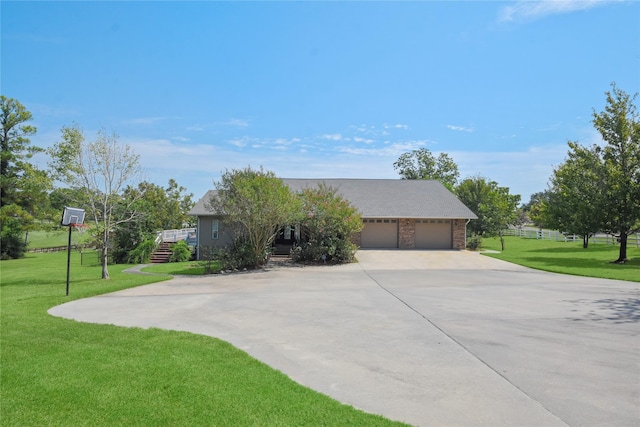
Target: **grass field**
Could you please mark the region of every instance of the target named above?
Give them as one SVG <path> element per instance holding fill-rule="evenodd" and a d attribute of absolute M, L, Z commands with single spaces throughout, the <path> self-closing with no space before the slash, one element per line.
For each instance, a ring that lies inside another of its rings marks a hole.
<path fill-rule="evenodd" d="M 582 242 L 559 242 L 548 240 L 529 239 L 517 237 L 505 237 L 505 251 L 497 254 L 485 254 L 489 256 L 532 268 L 553 272 L 591 277 L 615 279 L 640 282 L 640 248 L 628 245 L 627 252 L 629 260 L 626 264 L 620 265 L 610 263 L 618 258 L 619 246 L 615 245 L 597 244 L 590 243 L 588 249 L 582 249 Z M 500 241 L 496 238 L 483 240 L 483 249 L 501 250 Z"/>
<path fill-rule="evenodd" d="M 28 249 L 35 248 L 54 247 L 67 245 L 68 241 L 68 229 L 62 230 L 46 231 L 41 230 L 29 232 L 28 239 Z M 74 235 L 72 235 L 73 240 Z"/>
<path fill-rule="evenodd" d="M 111 280 L 100 281 L 100 267 L 82 267 L 78 255 L 74 250 L 71 272 L 70 297 L 65 297 L 66 253 L 29 254 L 22 260 L 0 261 L 0 381 L 1 406 L 0 421 L 1 426 L 20 426 L 169 425 L 173 426 L 350 425 L 356 426 L 399 425 L 380 417 L 364 413 L 297 384 L 281 373 L 272 369 L 223 341 L 189 333 L 88 324 L 52 317 L 46 313 L 49 308 L 68 301 L 162 280 L 162 276 L 129 275 L 121 273 L 128 265 L 110 266 Z"/>

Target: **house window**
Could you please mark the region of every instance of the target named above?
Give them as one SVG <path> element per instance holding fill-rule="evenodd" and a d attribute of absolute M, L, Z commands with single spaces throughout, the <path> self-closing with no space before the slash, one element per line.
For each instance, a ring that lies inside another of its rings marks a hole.
<path fill-rule="evenodd" d="M 219 223 L 218 219 L 213 219 L 212 222 L 212 234 L 211 236 L 212 240 L 217 240 L 219 237 Z"/>

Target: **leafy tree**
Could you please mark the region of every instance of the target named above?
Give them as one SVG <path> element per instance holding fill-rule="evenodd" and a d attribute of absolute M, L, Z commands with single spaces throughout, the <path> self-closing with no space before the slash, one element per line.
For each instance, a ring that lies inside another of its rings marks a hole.
<path fill-rule="evenodd" d="M 58 142 L 48 151 L 51 157 L 50 165 L 59 180 L 74 189 L 80 189 L 84 192 L 87 202 L 86 207 L 89 219 L 95 222 L 94 230 L 98 233 L 101 251 L 102 279 L 108 279 L 108 253 L 112 233 L 119 224 L 135 220 L 139 217 L 136 211 L 121 205 L 135 201 L 122 199 L 122 193 L 126 186 L 136 182 L 140 178 L 139 156 L 133 152 L 130 146 L 119 144 L 116 134 L 109 134 L 104 130 L 99 131 L 94 141 L 86 141 L 82 130 L 76 126 L 62 128 L 62 141 Z"/>
<path fill-rule="evenodd" d="M 403 179 L 413 179 L 438 180 L 450 190 L 454 188 L 458 180 L 459 176 L 458 166 L 448 154 L 442 153 L 435 157 L 427 148 L 422 148 L 409 152 L 403 153 L 394 164 L 394 168 Z"/>
<path fill-rule="evenodd" d="M 632 97 L 612 84 L 612 90 L 606 92 L 607 104 L 601 113 L 593 112 L 593 122 L 606 144 L 602 152 L 602 159 L 604 163 L 604 179 L 605 187 L 604 206 L 605 218 L 603 231 L 609 232 L 619 236 L 620 248 L 618 259 L 613 262 L 624 263 L 627 259 L 627 241 L 628 235 L 640 230 L 640 119 L 634 103 L 637 93 Z"/>
<path fill-rule="evenodd" d="M 60 216 L 66 206 L 86 206 L 88 202 L 86 199 L 86 193 L 81 189 L 77 189 L 62 187 L 54 188 L 49 194 L 49 201 L 50 217 L 58 222 L 59 222 Z"/>
<path fill-rule="evenodd" d="M 483 177 L 472 177 L 462 181 L 456 190 L 457 197 L 477 215 L 478 219 L 471 222 L 468 228 L 471 232 L 482 237 L 491 236 L 499 236 L 502 248 L 504 251 L 504 230 L 515 223 L 518 217 L 517 209 L 521 196 L 509 194 L 509 187 L 501 187 L 494 181 L 490 181 Z"/>
<path fill-rule="evenodd" d="M 543 228 L 547 227 L 546 222 L 543 211 L 544 207 L 547 203 L 549 198 L 549 192 L 547 191 L 534 193 L 530 197 L 530 201 L 522 206 L 522 209 L 530 220 L 539 228 Z"/>
<path fill-rule="evenodd" d="M 361 216 L 348 200 L 341 197 L 333 188 L 321 184 L 315 189 L 305 189 L 299 195 L 302 201 L 301 217 L 298 221 L 303 231 L 303 244 L 294 250 L 294 260 L 318 262 L 324 261 L 340 263 L 353 261 L 354 255 L 357 248 L 350 240 L 353 234 L 359 232 L 363 226 Z"/>
<path fill-rule="evenodd" d="M 580 235 L 583 240 L 583 248 L 588 248 L 589 237 L 601 229 L 604 218 L 604 164 L 600 156 L 601 149 L 597 145 L 590 148 L 583 147 L 575 142 L 568 142 L 570 149 L 566 161 L 554 170 L 550 184 L 550 189 L 541 211 L 545 224 L 550 228 L 556 229 L 564 233 Z"/>
<path fill-rule="evenodd" d="M 1 237 L 0 246 L 5 257 L 13 257 L 19 253 L 21 257 L 24 252 L 24 247 L 11 249 L 11 247 L 21 240 L 22 233 L 38 226 L 34 219 L 41 216 L 48 205 L 47 190 L 51 188 L 51 180 L 47 173 L 35 167 L 29 160 L 35 153 L 42 152 L 41 148 L 30 145 L 30 136 L 36 133 L 36 128 L 25 123 L 32 120 L 32 114 L 17 100 L 0 96 L 0 121 L 2 128 L 0 135 L 0 223 Z"/>
<path fill-rule="evenodd" d="M 36 127 L 24 124 L 32 119 L 32 114 L 20 103 L 16 100 L 0 95 L 0 121 L 2 125 L 2 132 L 0 136 L 0 202 L 2 206 L 16 203 L 17 194 L 20 190 L 19 182 L 24 169 L 25 162 L 42 149 L 30 145 L 30 141 L 28 137 L 36 133 Z"/>
<path fill-rule="evenodd" d="M 123 194 L 123 203 L 118 208 L 124 211 L 118 216 L 123 217 L 137 216 L 137 220 L 119 224 L 114 233 L 114 248 L 112 252 L 113 259 L 117 263 L 129 262 L 130 253 L 146 240 L 153 239 L 158 231 L 181 228 L 189 222 L 188 212 L 193 207 L 192 194 L 185 194 L 186 189 L 171 178 L 166 188 L 145 181 L 140 183 L 136 187 L 130 186 L 126 188 Z"/>
<path fill-rule="evenodd" d="M 210 201 L 211 208 L 216 214 L 225 218 L 225 223 L 233 227 L 235 236 L 238 241 L 245 241 L 250 250 L 251 258 L 249 266 L 254 267 L 263 265 L 266 260 L 265 256 L 273 241 L 280 227 L 292 223 L 294 217 L 299 210 L 299 201 L 286 185 L 270 171 L 254 170 L 248 167 L 244 169 L 227 170 L 222 176 L 220 181 L 215 183 L 216 193 Z"/>

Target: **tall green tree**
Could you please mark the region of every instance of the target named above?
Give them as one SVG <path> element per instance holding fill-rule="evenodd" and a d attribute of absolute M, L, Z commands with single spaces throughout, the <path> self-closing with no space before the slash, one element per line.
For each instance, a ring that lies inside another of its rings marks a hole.
<path fill-rule="evenodd" d="M 603 149 L 602 154 L 604 165 L 605 195 L 604 208 L 605 212 L 604 231 L 617 235 L 620 241 L 620 249 L 618 258 L 615 263 L 624 263 L 627 259 L 627 241 L 629 235 L 640 230 L 640 119 L 634 102 L 638 95 L 631 96 L 612 84 L 612 90 L 606 92 L 606 105 L 604 111 L 600 112 L 593 111 L 593 123 L 606 144 Z"/>
<path fill-rule="evenodd" d="M 114 247 L 112 253 L 115 262 L 119 263 L 128 262 L 131 251 L 145 241 L 155 237 L 156 233 L 163 230 L 179 229 L 188 224 L 190 220 L 188 213 L 194 204 L 191 193 L 186 193 L 186 189 L 178 184 L 175 180 L 170 179 L 167 188 L 146 181 L 139 183 L 136 187 L 130 186 L 126 188 L 123 194 L 123 203 L 118 209 L 129 209 L 129 212 L 121 212 L 119 217 L 126 217 L 137 216 L 137 220 L 119 224 L 116 228 L 114 236 Z"/>
<path fill-rule="evenodd" d="M 100 130 L 94 141 L 87 141 L 82 130 L 77 126 L 62 128 L 62 140 L 56 144 L 48 151 L 51 157 L 50 166 L 55 173 L 57 179 L 74 189 L 82 190 L 86 198 L 87 217 L 94 222 L 101 250 L 102 278 L 109 279 L 108 254 L 112 233 L 119 224 L 139 219 L 138 212 L 126 205 L 135 201 L 123 199 L 122 193 L 127 186 L 136 185 L 140 181 L 141 173 L 139 158 L 128 145 L 119 143 L 115 134 Z"/>
<path fill-rule="evenodd" d="M 403 153 L 393 165 L 395 169 L 403 179 L 411 179 L 438 180 L 450 190 L 456 186 L 459 176 L 458 166 L 448 154 L 444 153 L 439 154 L 437 157 L 426 148 L 422 148 L 409 152 Z"/>
<path fill-rule="evenodd" d="M 35 166 L 29 161 L 35 153 L 42 152 L 41 148 L 31 145 L 30 137 L 36 133 L 36 128 L 25 123 L 32 121 L 32 115 L 19 101 L 0 95 L 0 123 L 2 127 L 0 134 L 0 233 L 1 237 L 0 248 L 3 257 L 10 258 L 22 256 L 26 247 L 26 239 L 21 238 L 22 233 L 38 226 L 34 220 L 43 214 L 48 204 L 47 192 L 51 187 L 52 183 L 48 174 Z"/>
<path fill-rule="evenodd" d="M 228 170 L 222 175 L 221 180 L 215 183 L 216 193 L 209 202 L 212 209 L 216 214 L 224 218 L 225 223 L 233 227 L 235 237 L 245 239 L 248 243 L 251 252 L 252 264 L 256 267 L 263 265 L 266 260 L 265 256 L 274 239 L 280 227 L 293 223 L 296 214 L 299 210 L 299 200 L 283 182 L 275 176 L 273 172 L 262 170 L 256 170 L 249 167 L 243 169 Z"/>
<path fill-rule="evenodd" d="M 518 206 L 520 202 L 520 196 L 509 194 L 509 187 L 500 187 L 497 182 L 489 180 L 483 177 L 476 176 L 463 180 L 456 189 L 457 197 L 478 216 L 478 220 L 472 220 L 468 227 L 469 231 L 482 237 L 499 236 L 503 251 L 505 247 L 504 238 L 504 231 L 518 220 Z"/>
<path fill-rule="evenodd" d="M 550 181 L 550 188 L 542 209 L 543 221 L 547 227 L 556 229 L 562 232 L 581 236 L 583 240 L 583 248 L 588 248 L 589 237 L 601 230 L 605 215 L 605 174 L 604 163 L 601 158 L 601 148 L 597 146 L 583 147 L 575 142 L 568 142 L 570 148 L 567 158 L 564 163 L 555 169 Z"/>

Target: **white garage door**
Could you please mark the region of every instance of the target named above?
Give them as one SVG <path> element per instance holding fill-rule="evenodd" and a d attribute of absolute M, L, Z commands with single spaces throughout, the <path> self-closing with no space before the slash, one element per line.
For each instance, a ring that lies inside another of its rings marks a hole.
<path fill-rule="evenodd" d="M 416 224 L 415 245 L 416 249 L 452 249 L 452 225 L 451 220 L 438 219 L 436 220 L 416 220 Z"/>
<path fill-rule="evenodd" d="M 361 248 L 398 248 L 398 225 L 396 219 L 363 219 L 364 226 L 361 235 Z"/>

